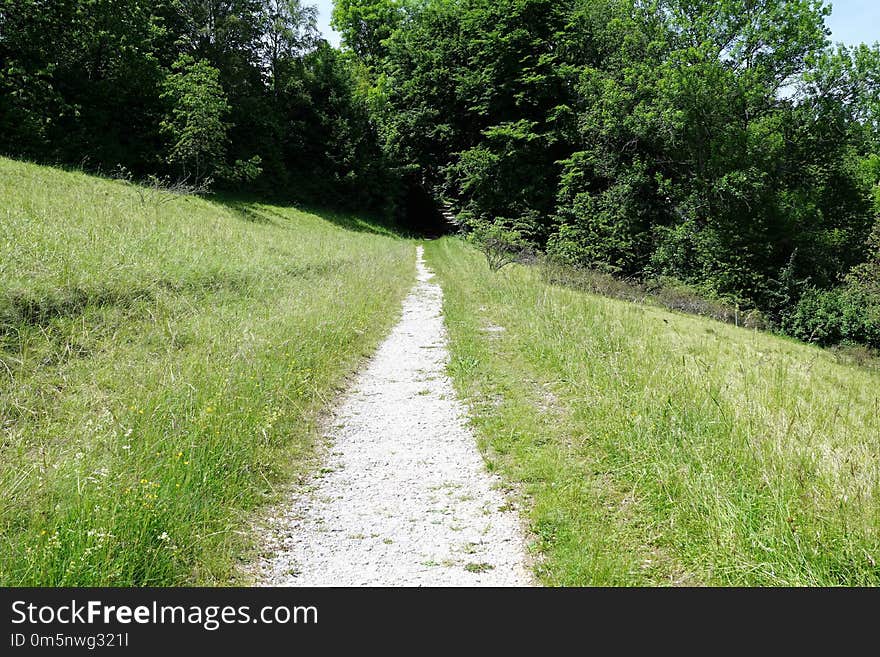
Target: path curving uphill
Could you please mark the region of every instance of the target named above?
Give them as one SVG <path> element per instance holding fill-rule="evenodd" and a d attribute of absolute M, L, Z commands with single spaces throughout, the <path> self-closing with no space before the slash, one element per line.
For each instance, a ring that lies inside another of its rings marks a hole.
<path fill-rule="evenodd" d="M 417 247 L 418 282 L 404 303 L 402 318 L 360 375 L 329 423 L 331 447 L 322 475 L 313 481 L 310 492 L 297 494 L 269 520 L 270 534 L 265 556 L 258 565 L 262 585 L 274 586 L 525 586 L 533 584 L 526 562 L 523 538 L 518 517 L 498 488 L 499 480 L 488 473 L 466 422 L 465 412 L 444 372 L 448 359 L 446 332 L 441 315 L 442 292 L 424 263 L 422 246 Z"/>

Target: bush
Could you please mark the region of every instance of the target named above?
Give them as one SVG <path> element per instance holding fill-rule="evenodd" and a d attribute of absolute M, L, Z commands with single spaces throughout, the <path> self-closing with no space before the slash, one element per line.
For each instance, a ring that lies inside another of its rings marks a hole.
<path fill-rule="evenodd" d="M 169 112 L 161 123 L 161 132 L 169 138 L 168 163 L 177 166 L 185 178 L 192 178 L 193 184 L 198 185 L 214 177 L 222 168 L 228 142 L 227 132 L 232 125 L 225 120 L 231 109 L 220 81 L 220 71 L 212 66 L 205 60 L 195 60 L 189 56 L 181 56 L 174 64 L 173 71 L 164 81 L 164 90 L 161 97 L 169 103 Z"/>
<path fill-rule="evenodd" d="M 496 272 L 505 266 L 517 262 L 525 263 L 534 259 L 534 253 L 520 232 L 506 227 L 502 222 L 478 222 L 473 225 L 467 239 L 484 253 L 490 270 Z"/>
<path fill-rule="evenodd" d="M 876 348 L 880 348 L 880 299 L 872 296 L 865 290 L 852 285 L 848 285 L 828 290 L 810 289 L 805 293 L 792 311 L 783 319 L 782 328 L 787 334 L 802 340 L 825 346 L 847 342 L 864 344 Z"/>

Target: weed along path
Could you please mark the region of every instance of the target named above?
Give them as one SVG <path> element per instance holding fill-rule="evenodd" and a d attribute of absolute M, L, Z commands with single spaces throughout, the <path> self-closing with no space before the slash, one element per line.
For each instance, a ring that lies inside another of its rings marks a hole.
<path fill-rule="evenodd" d="M 444 372 L 447 361 L 446 332 L 441 315 L 442 291 L 425 266 L 422 246 L 417 250 L 418 282 L 404 303 L 402 318 L 360 375 L 332 418 L 329 431 L 330 449 L 321 474 L 314 479 L 306 492 L 299 491 L 269 519 L 269 543 L 259 566 L 262 583 L 275 586 L 417 586 L 522 586 L 531 584 L 518 517 L 499 490 L 497 479 L 488 473 L 466 422 L 465 412 Z"/>

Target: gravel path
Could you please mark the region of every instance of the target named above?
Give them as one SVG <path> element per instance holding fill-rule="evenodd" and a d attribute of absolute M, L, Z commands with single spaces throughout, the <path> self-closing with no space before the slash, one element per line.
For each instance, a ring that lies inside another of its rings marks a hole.
<path fill-rule="evenodd" d="M 424 263 L 422 246 L 417 249 L 418 282 L 404 303 L 402 319 L 358 378 L 329 425 L 331 448 L 321 475 L 313 481 L 309 491 L 296 494 L 269 520 L 268 555 L 257 566 L 263 584 L 272 586 L 525 586 L 531 584 L 518 516 L 498 487 L 498 479 L 487 473 L 466 421 L 466 414 L 444 372 L 447 361 L 446 333 L 441 314 L 442 292 Z"/>

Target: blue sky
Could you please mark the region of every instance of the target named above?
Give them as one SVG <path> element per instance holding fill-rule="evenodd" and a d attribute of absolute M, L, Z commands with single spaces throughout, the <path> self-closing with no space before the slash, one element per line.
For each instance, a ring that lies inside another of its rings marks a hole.
<path fill-rule="evenodd" d="M 842 42 L 848 45 L 853 45 L 863 42 L 870 44 L 880 40 L 880 0 L 837 0 L 832 2 L 832 14 L 828 20 L 828 24 L 832 31 L 831 38 L 833 42 Z M 318 24 L 321 31 L 333 45 L 339 45 L 339 36 L 329 28 L 329 21 L 332 8 L 332 0 L 311 0 L 317 5 L 319 12 Z"/>
<path fill-rule="evenodd" d="M 307 0 L 302 4 L 315 4 L 318 9 L 318 27 L 321 32 L 330 43 L 337 46 L 339 45 L 339 38 L 338 34 L 331 30 L 329 26 L 329 22 L 332 9 L 332 0 L 312 0 L 312 3 Z"/>
<path fill-rule="evenodd" d="M 872 44 L 880 40 L 880 0 L 837 0 L 832 3 L 832 13 L 827 22 L 832 31 L 831 38 L 833 42 L 842 42 L 848 45 L 854 45 L 862 42 Z"/>

